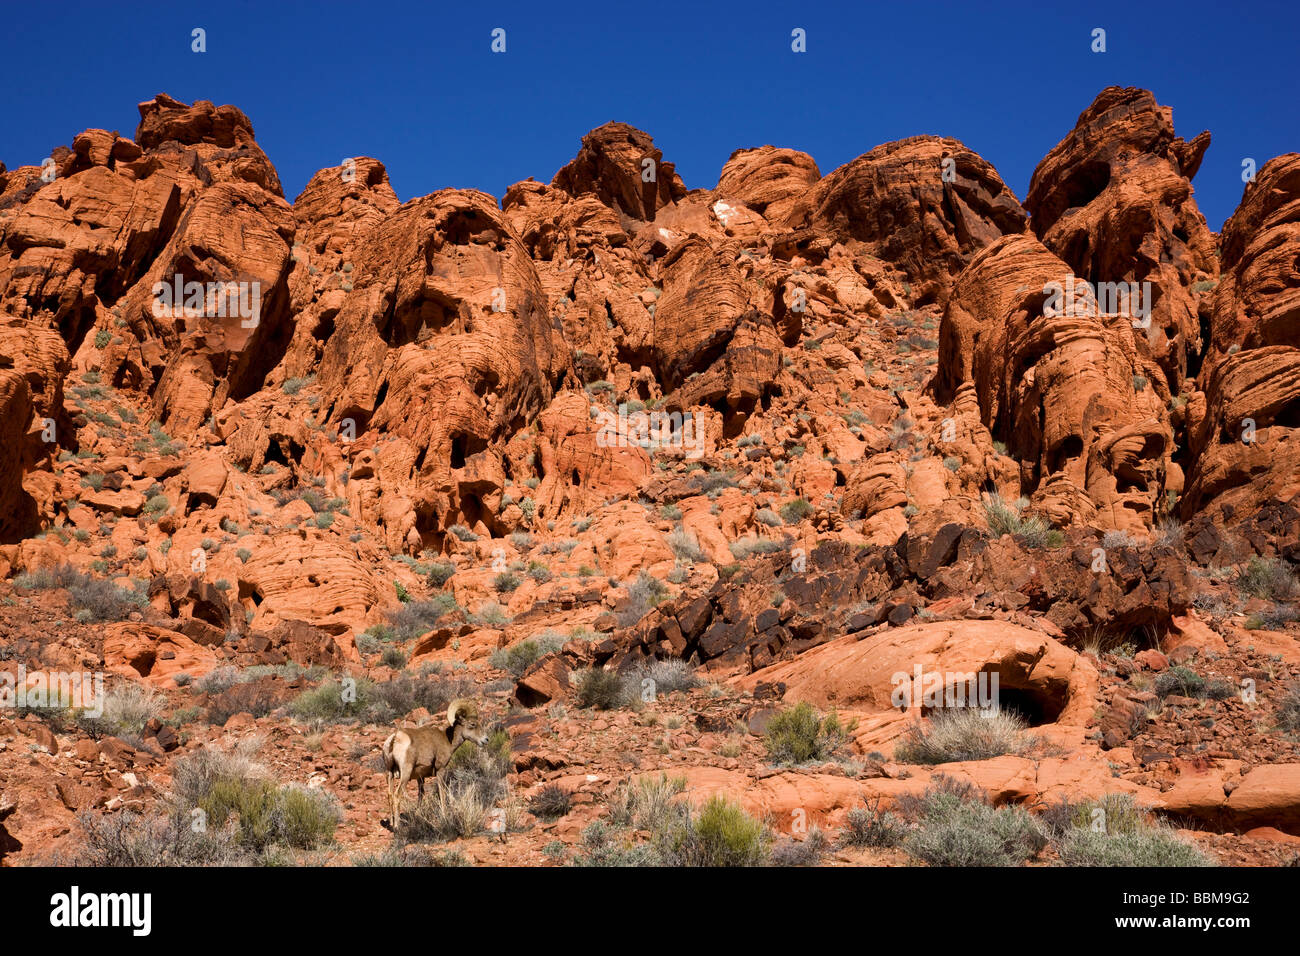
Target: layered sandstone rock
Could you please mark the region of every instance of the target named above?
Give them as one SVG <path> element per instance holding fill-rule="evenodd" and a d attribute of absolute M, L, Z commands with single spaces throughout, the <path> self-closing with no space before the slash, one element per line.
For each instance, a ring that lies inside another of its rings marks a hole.
<path fill-rule="evenodd" d="M 626 124 L 611 121 L 583 136 L 581 149 L 575 159 L 557 173 L 552 183 L 575 197 L 592 194 L 627 220 L 652 221 L 659 209 L 683 197 L 687 192 L 671 162 L 664 162 L 662 151 L 655 147 L 649 135 Z"/>
<path fill-rule="evenodd" d="M 1145 316 L 1129 302 L 1130 312 L 1144 324 L 1144 330 L 1171 391 L 1177 394 L 1188 371 L 1195 374 L 1201 343 L 1199 317 L 1209 310 L 1205 292 L 1218 272 L 1214 239 L 1192 197 L 1191 182 L 1211 141 L 1207 130 L 1188 142 L 1175 135 L 1171 108 L 1159 106 L 1150 91 L 1109 87 L 1080 115 L 1073 130 L 1050 151 L 1035 170 L 1025 202 L 1034 234 L 1079 277 L 1093 283 L 1137 283 Z M 1149 294 L 1141 287 L 1149 282 Z"/>
<path fill-rule="evenodd" d="M 1150 524 L 1167 490 L 1181 490 L 1171 463 L 1173 438 L 1165 405 L 1167 395 L 1156 389 L 1156 367 L 1128 316 L 1102 313 L 1088 286 L 1075 280 L 1068 267 L 1031 236 L 1004 237 L 981 252 L 955 282 L 940 331 L 941 351 L 945 358 L 934 384 L 938 401 L 953 403 L 963 383 L 973 382 L 983 424 L 1021 463 L 1021 481 L 1037 507 L 1059 525 L 1079 521 L 1109 528 L 1143 528 Z"/>
<path fill-rule="evenodd" d="M 945 300 L 948 284 L 976 252 L 1002 235 L 1023 233 L 1026 216 L 1015 198 L 991 165 L 955 139 L 920 136 L 882 145 L 827 175 L 792 205 L 783 222 L 795 234 L 784 243 L 805 257 L 821 258 L 833 243 L 842 243 L 861 256 L 879 258 L 899 271 L 910 287 L 909 304 L 920 305 Z"/>
<path fill-rule="evenodd" d="M 1267 162 L 1246 190 L 1241 204 L 1222 232 L 1222 278 L 1215 292 L 1211 339 L 1200 381 L 1204 394 L 1192 407 L 1191 448 L 1195 463 L 1183 509 L 1187 517 L 1211 505 L 1227 517 L 1244 517 L 1270 498 L 1293 502 L 1300 490 L 1295 464 L 1300 432 L 1300 267 L 1300 155 L 1292 153 Z"/>

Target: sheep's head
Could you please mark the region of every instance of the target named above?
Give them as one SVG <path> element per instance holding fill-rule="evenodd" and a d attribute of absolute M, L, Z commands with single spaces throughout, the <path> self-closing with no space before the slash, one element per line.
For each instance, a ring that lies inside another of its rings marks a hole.
<path fill-rule="evenodd" d="M 451 702 L 447 713 L 448 725 L 454 736 L 469 740 L 479 745 L 485 744 L 489 736 L 482 731 L 479 725 L 479 714 L 477 706 L 471 699 L 461 698 Z"/>

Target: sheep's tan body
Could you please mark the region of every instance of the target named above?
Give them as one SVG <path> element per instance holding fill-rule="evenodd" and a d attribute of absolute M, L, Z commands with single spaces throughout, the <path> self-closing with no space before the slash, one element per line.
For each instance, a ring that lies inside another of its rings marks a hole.
<path fill-rule="evenodd" d="M 425 779 L 432 776 L 440 787 L 455 751 L 466 740 L 482 745 L 488 737 L 478 729 L 478 711 L 472 700 L 458 699 L 449 704 L 446 726 L 431 724 L 418 727 L 398 729 L 384 741 L 383 752 L 392 814 L 391 825 L 395 828 L 400 821 L 400 802 L 410 779 L 416 779 L 419 798 L 423 797 Z"/>

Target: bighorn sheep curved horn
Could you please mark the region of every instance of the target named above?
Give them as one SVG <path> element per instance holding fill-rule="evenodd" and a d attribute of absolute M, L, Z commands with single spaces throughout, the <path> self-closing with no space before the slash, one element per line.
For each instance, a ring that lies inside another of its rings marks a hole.
<path fill-rule="evenodd" d="M 392 812 L 391 826 L 395 829 L 400 821 L 400 803 L 408 781 L 416 779 L 419 798 L 424 797 L 424 779 L 433 776 L 440 788 L 454 753 L 466 739 L 482 746 L 488 736 L 479 729 L 479 712 L 474 700 L 459 698 L 449 703 L 446 726 L 431 724 L 418 727 L 398 729 L 386 739 L 383 745 L 383 760 L 387 776 L 389 800 Z"/>

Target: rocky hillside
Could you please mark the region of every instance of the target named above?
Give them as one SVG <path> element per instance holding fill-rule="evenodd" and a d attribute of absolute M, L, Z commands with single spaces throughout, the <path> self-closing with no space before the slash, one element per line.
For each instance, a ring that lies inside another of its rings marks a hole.
<path fill-rule="evenodd" d="M 359 156 L 317 173 L 292 204 L 239 108 L 158 96 L 142 104 L 135 138 L 91 128 L 39 165 L 0 172 L 0 861 L 33 862 L 594 863 L 1281 863 L 1300 855 L 1300 153 L 1263 164 L 1220 234 L 1209 231 L 1191 186 L 1211 136 L 1178 137 L 1170 110 L 1143 89 L 1106 88 L 1039 164 L 1022 203 L 987 162 L 955 139 L 921 136 L 883 145 L 824 175 L 809 154 L 770 146 L 736 150 L 711 189 L 688 189 L 648 134 L 618 122 L 593 130 L 549 183 L 527 179 L 494 196 L 456 189 L 400 202 L 379 160 Z M 453 699 L 474 700 L 487 743 L 460 747 L 443 781 L 392 821 L 380 745 L 396 725 L 439 724 Z M 49 682 L 80 672 L 103 680 L 102 708 L 77 707 Z M 992 681 L 996 716 L 959 706 Z M 994 852 L 978 841 L 983 826 L 1019 834 Z"/>

